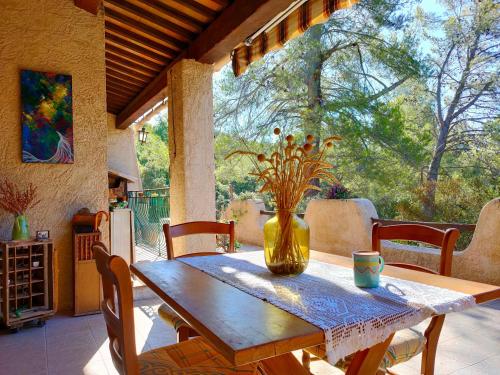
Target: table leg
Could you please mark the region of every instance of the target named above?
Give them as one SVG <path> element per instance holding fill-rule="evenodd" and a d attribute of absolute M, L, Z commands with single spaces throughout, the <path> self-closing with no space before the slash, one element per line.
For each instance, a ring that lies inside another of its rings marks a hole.
<path fill-rule="evenodd" d="M 382 342 L 362 351 L 357 352 L 354 357 L 346 372 L 346 375 L 374 375 L 376 374 L 384 355 L 386 352 L 394 335 L 394 333 L 383 342 Z"/>
<path fill-rule="evenodd" d="M 434 375 L 435 360 L 438 342 L 442 327 L 445 319 L 445 315 L 441 315 L 432 318 L 431 322 L 425 332 L 426 342 L 424 349 L 422 353 L 421 372 L 426 375 Z"/>
<path fill-rule="evenodd" d="M 265 372 L 266 375 L 310 375 L 309 371 L 307 371 L 295 357 L 292 353 L 288 353 L 263 360 L 261 362 L 261 366 Z"/>

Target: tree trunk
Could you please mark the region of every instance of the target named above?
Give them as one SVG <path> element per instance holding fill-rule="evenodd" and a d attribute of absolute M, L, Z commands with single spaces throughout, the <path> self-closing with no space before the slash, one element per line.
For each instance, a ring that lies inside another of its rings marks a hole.
<path fill-rule="evenodd" d="M 438 180 L 441 162 L 444 153 L 446 148 L 449 130 L 449 124 L 445 121 L 440 127 L 436 145 L 434 149 L 427 176 L 425 190 L 426 188 L 426 195 L 423 204 L 423 208 L 425 219 L 431 221 L 434 217 L 436 212 L 435 205 L 435 201 L 436 185 Z"/>
<path fill-rule="evenodd" d="M 323 115 L 323 103 L 321 87 L 321 77 L 323 65 L 323 60 L 321 44 L 322 29 L 323 25 L 316 25 L 307 31 L 304 45 L 308 47 L 303 57 L 304 69 L 304 82 L 307 87 L 307 109 L 303 115 L 303 128 L 304 136 L 313 135 L 315 139 L 313 146 L 313 152 L 318 151 L 320 143 L 321 130 Z M 319 179 L 314 179 L 311 184 L 319 187 Z M 317 194 L 317 191 L 311 190 L 307 195 L 312 195 Z"/>

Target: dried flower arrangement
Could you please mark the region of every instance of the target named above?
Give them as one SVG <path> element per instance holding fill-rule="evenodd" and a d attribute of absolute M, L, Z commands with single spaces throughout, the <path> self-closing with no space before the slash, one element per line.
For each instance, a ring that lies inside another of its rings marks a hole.
<path fill-rule="evenodd" d="M 280 137 L 276 150 L 268 157 L 264 154 L 258 154 L 254 152 L 238 150 L 228 155 L 226 159 L 235 155 L 248 155 L 255 158 L 254 163 L 255 171 L 249 174 L 257 177 L 257 182 L 264 182 L 260 192 L 270 192 L 276 207 L 280 230 L 275 240 L 272 263 L 288 269 L 282 269 L 270 270 L 276 273 L 286 274 L 299 273 L 304 270 L 294 270 L 305 263 L 299 258 L 302 254 L 298 242 L 294 237 L 292 225 L 293 216 L 292 215 L 306 192 L 312 190 L 320 190 L 320 188 L 312 184 L 313 180 L 322 179 L 332 183 L 337 182 L 334 176 L 329 170 L 334 167 L 325 160 L 328 149 L 333 147 L 333 142 L 342 139 L 336 135 L 325 139 L 317 152 L 313 151 L 314 136 L 307 135 L 305 144 L 299 146 L 292 135 L 282 136 L 280 128 L 274 128 L 274 134 Z M 259 164 L 265 165 L 263 169 Z"/>
<path fill-rule="evenodd" d="M 24 215 L 28 209 L 35 207 L 40 201 L 36 200 L 37 192 L 37 188 L 30 183 L 24 191 L 18 188 L 18 186 L 6 179 L 0 182 L 0 208 L 17 216 Z"/>

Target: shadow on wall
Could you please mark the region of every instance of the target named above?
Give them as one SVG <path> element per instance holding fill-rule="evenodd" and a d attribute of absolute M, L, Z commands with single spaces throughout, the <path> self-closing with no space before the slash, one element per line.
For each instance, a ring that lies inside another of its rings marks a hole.
<path fill-rule="evenodd" d="M 366 199 L 330 200 L 318 199 L 310 201 L 305 212 L 305 220 L 309 224 L 311 232 L 311 249 L 318 251 L 346 256 L 350 257 L 352 252 L 356 250 L 371 250 L 371 238 L 372 218 L 378 218 L 377 212 L 372 202 Z M 472 240 L 468 247 L 464 251 L 454 253 L 452 276 L 465 279 L 493 284 L 500 285 L 500 242 L 498 234 L 500 230 L 500 198 L 495 198 L 484 206 L 480 214 Z M 268 217 L 259 213 L 266 208 L 261 200 L 232 201 L 226 212 L 227 219 L 236 220 L 236 237 L 239 242 L 252 245 L 263 246 L 263 226 Z M 405 245 L 390 241 L 382 241 L 382 253 L 388 261 L 413 263 L 433 269 L 438 269 L 440 253 L 437 249 L 426 247 Z"/>

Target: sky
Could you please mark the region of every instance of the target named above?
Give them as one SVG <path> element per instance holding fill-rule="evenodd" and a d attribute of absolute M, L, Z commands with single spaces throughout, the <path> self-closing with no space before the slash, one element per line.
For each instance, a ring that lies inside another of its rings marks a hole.
<path fill-rule="evenodd" d="M 429 0 L 422 0 L 422 1 L 412 6 L 419 6 L 427 13 L 433 13 L 438 16 L 445 13 L 445 9 L 443 6 L 441 1 Z M 424 54 L 430 53 L 432 46 L 429 42 L 425 41 L 421 41 L 421 49 Z M 153 117 L 149 122 L 155 124 L 159 117 L 167 116 L 167 110 L 165 107 L 165 110 L 161 111 L 158 115 Z M 214 84 L 216 85 L 219 78 L 225 67 L 231 63 L 229 62 L 226 66 L 222 68 L 218 71 L 214 73 Z M 438 29 L 436 33 L 441 33 Z M 214 87 L 215 91 L 217 89 Z"/>

